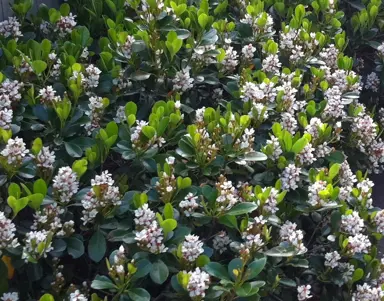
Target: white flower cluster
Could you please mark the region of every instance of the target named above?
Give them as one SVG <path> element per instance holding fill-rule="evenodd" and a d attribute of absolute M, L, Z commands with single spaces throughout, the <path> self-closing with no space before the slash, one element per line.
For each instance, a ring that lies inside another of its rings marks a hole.
<path fill-rule="evenodd" d="M 24 242 L 22 258 L 26 261 L 31 257 L 35 259 L 38 259 L 42 257 L 47 257 L 48 253 L 54 249 L 51 240 L 47 238 L 52 234 L 44 229 L 39 231 L 33 231 L 26 233 L 25 242 Z"/>
<path fill-rule="evenodd" d="M 10 126 L 12 122 L 13 116 L 13 111 L 10 109 L 4 108 L 0 110 L 0 128 L 6 130 L 10 129 Z"/>
<path fill-rule="evenodd" d="M 283 171 L 281 176 L 282 184 L 282 189 L 285 190 L 296 190 L 298 187 L 298 183 L 300 179 L 299 177 L 301 170 L 301 168 L 297 167 L 293 164 L 289 164 Z"/>
<path fill-rule="evenodd" d="M 15 225 L 10 219 L 6 218 L 6 217 L 2 211 L 0 211 L 0 254 L 1 256 L 1 251 L 2 249 L 11 247 L 12 248 L 16 248 L 19 244 L 17 238 L 15 237 L 16 233 L 16 229 Z"/>
<path fill-rule="evenodd" d="M 305 165 L 309 165 L 316 161 L 316 158 L 314 154 L 315 150 L 310 142 L 304 148 L 297 156 L 300 163 L 300 164 Z"/>
<path fill-rule="evenodd" d="M 372 90 L 374 92 L 378 92 L 380 85 L 380 80 L 378 76 L 375 72 L 371 72 L 371 73 L 367 75 L 365 86 L 364 88 L 368 90 Z"/>
<path fill-rule="evenodd" d="M 273 187 L 272 187 L 270 191 L 269 195 L 265 202 L 263 209 L 267 212 L 271 214 L 274 214 L 279 210 L 277 206 L 278 203 L 277 198 L 279 191 Z M 262 188 L 262 192 L 265 192 L 267 188 Z"/>
<path fill-rule="evenodd" d="M 63 223 L 60 217 L 64 212 L 64 209 L 58 206 L 53 205 L 49 205 L 34 213 L 34 222 L 30 229 L 35 230 L 46 230 L 54 234 L 58 237 L 66 237 L 71 235 L 74 231 L 74 221 L 72 220 Z"/>
<path fill-rule="evenodd" d="M 97 214 L 107 208 L 112 209 L 117 206 L 121 204 L 120 194 L 118 186 L 114 186 L 114 181 L 111 174 L 106 170 L 100 175 L 96 175 L 94 179 L 91 180 L 91 185 L 92 187 L 82 200 L 81 202 L 84 209 L 82 212 L 83 214 L 82 220 L 84 225 L 93 221 Z"/>
<path fill-rule="evenodd" d="M 194 79 L 190 77 L 190 68 L 189 66 L 177 72 L 174 79 L 173 80 L 173 90 L 181 92 L 185 92 L 188 90 L 193 88 L 193 85 Z"/>
<path fill-rule="evenodd" d="M 58 30 L 59 34 L 60 37 L 64 38 L 66 35 L 71 33 L 76 25 L 77 25 L 77 23 L 75 19 L 76 17 L 76 15 L 72 15 L 72 13 L 71 13 L 67 16 L 61 16 L 59 20 L 56 25 L 57 26 L 56 30 Z"/>
<path fill-rule="evenodd" d="M 7 141 L 7 144 L 0 154 L 6 158 L 9 165 L 18 166 L 21 164 L 24 158 L 29 152 L 22 138 L 15 137 L 13 140 L 12 138 Z"/>
<path fill-rule="evenodd" d="M 48 57 L 51 62 L 52 65 L 51 70 L 51 75 L 54 79 L 58 79 L 60 77 L 61 73 L 61 67 L 62 63 L 60 59 L 59 58 L 58 59 L 56 54 L 52 52 L 53 53 L 50 53 Z"/>
<path fill-rule="evenodd" d="M 240 201 L 238 195 L 236 188 L 233 186 L 232 181 L 227 181 L 225 177 L 221 175 L 219 179 L 219 182 L 216 183 L 216 187 L 218 191 L 218 196 L 216 200 L 216 204 L 217 203 L 219 207 L 218 209 L 221 211 L 225 211 L 231 209 L 234 205 Z"/>
<path fill-rule="evenodd" d="M 358 235 L 348 237 L 348 247 L 351 254 L 353 255 L 357 253 L 368 253 L 371 246 L 371 243 L 369 239 L 366 235 L 362 234 L 356 234 Z"/>
<path fill-rule="evenodd" d="M 139 120 L 137 120 L 136 123 L 137 125 L 131 129 L 131 136 L 132 148 L 137 151 L 147 151 L 145 150 L 152 148 L 150 147 L 156 146 L 161 147 L 166 142 L 164 138 L 162 137 L 157 137 L 157 135 L 154 136 L 151 140 L 144 144 L 142 142 L 140 138 L 142 137 L 142 129 L 143 127 L 148 125 L 149 123 L 145 121 Z"/>
<path fill-rule="evenodd" d="M 213 248 L 221 254 L 225 252 L 228 248 L 227 246 L 231 243 L 231 240 L 227 233 L 224 231 L 219 231 L 221 232 L 217 233 L 213 239 Z"/>
<path fill-rule="evenodd" d="M 266 141 L 266 145 L 269 145 L 272 149 L 273 151 L 271 155 L 269 155 L 269 158 L 273 160 L 277 160 L 283 152 L 278 138 L 272 135 L 271 134 L 270 140 L 268 140 Z"/>
<path fill-rule="evenodd" d="M 327 104 L 325 108 L 323 113 L 324 117 L 329 118 L 336 118 L 334 119 L 340 118 L 345 116 L 344 107 L 341 96 L 342 96 L 339 86 L 333 86 L 332 88 L 328 89 L 325 93 L 325 97 L 327 101 Z"/>
<path fill-rule="evenodd" d="M 352 130 L 355 134 L 357 138 L 359 146 L 361 151 L 365 152 L 365 147 L 369 146 L 375 139 L 377 135 L 377 130 L 376 128 L 377 126 L 373 119 L 368 115 L 364 114 L 361 116 L 356 117 L 351 127 Z"/>
<path fill-rule="evenodd" d="M 71 168 L 67 166 L 68 167 L 61 167 L 56 175 L 53 180 L 53 193 L 57 198 L 59 202 L 66 204 L 70 202 L 73 195 L 77 194 L 79 187 L 79 182 L 77 178 L 77 173 L 73 172 Z"/>
<path fill-rule="evenodd" d="M 31 154 L 31 157 L 35 159 L 36 163 L 37 166 L 43 169 L 53 170 L 53 165 L 55 162 L 56 157 L 54 152 L 53 151 L 51 152 L 49 148 L 50 147 L 42 147 L 38 154 L 36 156 Z"/>
<path fill-rule="evenodd" d="M 12 81 L 8 79 L 5 79 L 0 85 L 0 108 L 1 110 L 5 108 L 11 109 L 11 105 L 16 103 L 20 101 L 22 97 L 21 93 L 22 87 L 23 89 L 24 84 L 19 82 L 20 81 L 14 80 Z"/>
<path fill-rule="evenodd" d="M 236 68 L 238 64 L 238 58 L 237 51 L 234 50 L 232 46 L 230 46 L 225 49 L 225 56 L 222 62 L 221 63 L 223 67 L 224 71 L 229 72 L 233 72 Z"/>
<path fill-rule="evenodd" d="M 126 120 L 125 110 L 125 106 L 119 106 L 116 111 L 116 114 L 114 118 L 114 121 L 119 124 L 125 122 Z"/>
<path fill-rule="evenodd" d="M 189 274 L 189 279 L 187 287 L 187 290 L 191 298 L 199 298 L 204 301 L 205 296 L 205 292 L 209 287 L 210 279 L 209 274 L 201 270 L 199 269 L 201 268 L 197 268 L 193 271 L 191 271 L 187 274 Z"/>
<path fill-rule="evenodd" d="M 188 193 L 184 198 L 179 204 L 179 207 L 185 216 L 189 217 L 199 206 L 198 201 L 197 203 L 198 197 L 199 196 L 196 196 L 192 193 Z"/>
<path fill-rule="evenodd" d="M 266 73 L 270 73 L 274 75 L 278 75 L 280 73 L 280 69 L 282 65 L 277 54 L 269 54 L 262 62 L 262 71 Z"/>
<path fill-rule="evenodd" d="M 60 101 L 60 97 L 56 95 L 56 92 L 51 85 L 46 87 L 39 90 L 39 92 L 40 102 L 44 104 L 51 104 L 51 103 Z"/>
<path fill-rule="evenodd" d="M 138 246 L 150 252 L 155 254 L 162 253 L 166 252 L 168 250 L 163 243 L 164 239 L 163 232 L 157 221 L 153 221 L 150 226 L 145 227 L 140 231 L 135 233 L 135 239 L 137 242 Z"/>
<path fill-rule="evenodd" d="M 251 44 L 247 44 L 249 45 L 245 45 L 242 49 L 243 59 L 246 61 L 251 61 L 253 59 L 254 53 L 256 50 L 256 48 Z"/>
<path fill-rule="evenodd" d="M 70 294 L 69 299 L 69 301 L 88 301 L 88 298 L 78 290 L 75 290 L 74 292 Z"/>
<path fill-rule="evenodd" d="M 262 226 L 266 223 L 266 220 L 262 216 L 258 217 L 256 217 L 253 222 L 249 222 L 246 230 L 242 234 L 242 239 L 244 240 L 244 244 L 240 244 L 240 252 L 241 254 L 255 252 L 259 250 L 263 245 L 264 247 L 264 241 L 261 235 L 261 230 Z"/>
<path fill-rule="evenodd" d="M 346 215 L 342 215 L 341 220 L 341 230 L 351 235 L 356 235 L 362 232 L 362 231 L 364 227 L 364 220 L 360 217 L 358 212 L 354 211 L 350 214 Z"/>
<path fill-rule="evenodd" d="M 287 221 L 281 226 L 280 233 L 280 237 L 282 241 L 285 241 L 289 243 L 295 248 L 298 253 L 299 254 L 303 254 L 307 252 L 307 248 L 304 246 L 303 241 L 304 235 L 302 231 L 303 230 L 296 230 L 298 224 Z"/>
<path fill-rule="evenodd" d="M 348 263 L 344 263 L 342 262 L 340 263 L 338 268 L 340 272 L 342 275 L 342 280 L 346 283 L 350 282 L 352 280 L 353 274 L 355 270 L 355 269 L 354 265 Z"/>
<path fill-rule="evenodd" d="M 181 250 L 183 258 L 189 262 L 195 262 L 200 255 L 204 253 L 203 244 L 203 243 L 199 238 L 197 235 L 186 235 L 185 238 L 184 242 L 182 244 Z"/>
<path fill-rule="evenodd" d="M 341 258 L 340 254 L 336 251 L 334 251 L 325 254 L 325 260 L 324 265 L 333 269 L 339 266 L 339 262 Z"/>
<path fill-rule="evenodd" d="M 375 214 L 374 223 L 376 224 L 377 228 L 377 232 L 384 234 L 384 210 L 380 210 L 382 211 L 377 212 L 376 216 Z"/>
<path fill-rule="evenodd" d="M 312 298 L 311 291 L 311 285 L 300 285 L 302 286 L 298 286 L 297 289 L 298 294 L 297 296 L 299 301 L 304 301 L 309 299 Z"/>
<path fill-rule="evenodd" d="M 134 41 L 135 43 L 135 38 L 133 36 L 129 35 L 128 35 L 125 42 L 121 47 L 122 52 L 124 56 L 126 59 L 130 59 L 132 55 L 132 48 Z"/>
<path fill-rule="evenodd" d="M 357 285 L 356 290 L 353 294 L 352 299 L 352 301 L 381 301 L 384 296 L 384 292 L 380 286 L 376 287 L 371 286 L 366 283 L 362 284 L 364 285 Z"/>
<path fill-rule="evenodd" d="M 5 38 L 9 38 L 9 37 L 13 38 L 17 40 L 18 38 L 23 36 L 23 35 L 20 29 L 21 25 L 16 17 L 9 17 L 8 19 L 1 22 L 0 23 L 0 35 L 4 36 Z"/>
<path fill-rule="evenodd" d="M 147 203 L 145 204 L 144 204 L 133 213 L 135 213 L 135 217 L 134 221 L 136 226 L 136 228 L 141 227 L 147 227 L 151 226 L 152 222 L 155 221 L 156 216 L 154 212 L 149 208 Z"/>
<path fill-rule="evenodd" d="M 90 64 L 85 70 L 85 75 L 83 83 L 85 87 L 86 88 L 91 89 L 89 88 L 94 88 L 98 87 L 100 78 L 101 70 L 92 64 Z"/>
<path fill-rule="evenodd" d="M 91 135 L 94 129 L 96 129 L 100 127 L 100 123 L 104 109 L 104 105 L 103 98 L 101 97 L 93 96 L 89 98 L 89 102 L 88 106 L 89 110 L 85 112 L 88 117 L 89 115 L 90 121 L 85 126 L 85 131 L 86 129 L 88 135 Z"/>
<path fill-rule="evenodd" d="M 251 26 L 253 31 L 254 36 L 257 37 L 261 34 L 266 34 L 274 32 L 273 25 L 273 18 L 268 14 L 264 12 L 263 12 L 254 17 L 255 16 L 249 15 L 251 14 L 246 14 L 244 18 L 239 21 L 242 23 L 247 24 Z M 266 18 L 266 22 L 261 22 L 260 19 L 264 18 L 262 19 Z"/>
<path fill-rule="evenodd" d="M 334 44 L 331 44 L 325 48 L 324 47 L 320 53 L 319 52 L 319 57 L 325 62 L 326 66 L 332 69 L 337 69 L 337 61 L 339 53 L 339 51 L 335 46 Z"/>
<path fill-rule="evenodd" d="M 17 292 L 10 292 L 8 293 L 4 293 L 1 298 L 2 301 L 19 301 L 19 296 Z"/>
<path fill-rule="evenodd" d="M 205 67 L 211 64 L 215 64 L 217 62 L 216 60 L 216 56 L 213 51 L 214 49 L 215 51 L 215 46 L 213 45 L 207 45 L 205 46 L 200 46 L 196 47 L 193 49 L 192 60 L 198 67 Z"/>
<path fill-rule="evenodd" d="M 256 84 L 252 82 L 247 82 L 242 86 L 241 91 L 241 97 L 244 102 L 250 101 L 253 103 L 268 102 L 272 103 L 274 102 L 277 95 L 277 88 L 275 88 L 275 86 L 273 82 L 263 82 L 260 84 Z"/>
<path fill-rule="evenodd" d="M 112 82 L 119 90 L 123 90 L 132 87 L 132 83 L 125 75 L 125 71 L 126 70 L 122 69 L 119 71 L 119 75 L 115 78 L 114 78 Z"/>
<path fill-rule="evenodd" d="M 311 206 L 315 207 L 320 206 L 320 207 L 325 205 L 324 200 L 320 197 L 319 193 L 325 189 L 327 185 L 328 184 L 324 181 L 318 180 L 320 181 L 317 181 L 308 187 L 308 202 Z"/>

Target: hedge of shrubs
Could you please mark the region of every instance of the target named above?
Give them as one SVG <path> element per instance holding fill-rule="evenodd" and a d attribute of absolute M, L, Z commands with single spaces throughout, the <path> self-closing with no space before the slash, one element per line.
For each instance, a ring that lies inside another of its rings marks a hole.
<path fill-rule="evenodd" d="M 384 33 L 384 14 L 381 0 L 317 1 L 271 0 L 70 0 L 56 9 L 41 5 L 38 11 L 31 13 L 32 0 L 15 0 L 12 6 L 15 16 L 0 22 L 0 255 L 0 300 L 142 301 L 179 300 L 262 300 L 266 301 L 317 300 L 373 301 L 384 300 L 384 261 L 380 259 L 378 244 L 384 233 L 384 210 L 373 206 L 371 173 L 382 173 L 384 160 L 384 110 L 379 108 L 383 89 Z"/>

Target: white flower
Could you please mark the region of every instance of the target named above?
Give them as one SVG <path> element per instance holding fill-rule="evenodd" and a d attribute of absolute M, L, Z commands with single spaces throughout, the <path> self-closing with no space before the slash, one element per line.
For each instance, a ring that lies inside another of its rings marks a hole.
<path fill-rule="evenodd" d="M 324 265 L 333 269 L 337 267 L 339 265 L 339 261 L 341 258 L 340 254 L 336 251 L 334 251 L 325 254 L 325 261 Z"/>
<path fill-rule="evenodd" d="M 175 107 L 176 109 L 180 109 L 181 107 L 181 103 L 179 100 L 175 102 Z"/>
<path fill-rule="evenodd" d="M 250 82 L 246 82 L 241 89 L 241 97 L 244 102 L 251 101 L 256 102 L 260 102 L 265 97 L 264 93 L 259 87 L 259 86 L 254 83 Z"/>
<path fill-rule="evenodd" d="M 356 235 L 362 232 L 362 231 L 364 227 L 364 220 L 360 217 L 358 212 L 354 211 L 350 214 L 346 215 L 342 215 L 341 220 L 341 229 L 348 234 L 352 235 Z"/>
<path fill-rule="evenodd" d="M 282 119 L 281 124 L 283 128 L 283 129 L 287 130 L 290 134 L 294 135 L 298 127 L 296 118 L 295 117 L 295 116 L 287 112 L 281 114 Z"/>
<path fill-rule="evenodd" d="M 80 57 L 86 59 L 88 58 L 89 54 L 88 47 L 85 47 L 82 52 L 82 53 Z"/>
<path fill-rule="evenodd" d="M 326 189 L 327 182 L 320 180 L 318 181 L 317 181 L 308 187 L 308 203 L 312 206 L 321 206 L 325 205 L 325 201 L 320 197 L 319 193 L 324 190 Z"/>
<path fill-rule="evenodd" d="M 87 130 L 88 135 L 91 135 L 93 130 L 98 128 L 100 127 L 100 123 L 104 110 L 104 102 L 102 97 L 93 97 L 93 96 L 89 98 L 89 102 L 88 106 L 90 111 L 86 111 L 86 115 L 89 116 L 90 120 L 85 126 L 86 132 Z"/>
<path fill-rule="evenodd" d="M 360 150 L 364 152 L 365 151 L 365 147 L 363 146 L 369 146 L 375 139 L 377 135 L 377 126 L 373 119 L 367 114 L 363 114 L 362 116 L 357 116 L 352 124 L 351 128 L 357 137 L 358 141 L 361 145 L 359 145 Z"/>
<path fill-rule="evenodd" d="M 204 107 L 197 109 L 195 112 L 195 118 L 196 122 L 203 122 L 204 120 L 205 107 Z"/>
<path fill-rule="evenodd" d="M 343 263 L 341 262 L 337 265 L 339 265 L 338 269 L 342 275 L 342 280 L 343 278 L 344 283 L 347 283 L 352 280 L 353 274 L 355 270 L 355 267 L 351 264 L 347 263 Z M 340 284 L 339 286 L 341 286 Z"/>
<path fill-rule="evenodd" d="M 23 36 L 23 35 L 20 29 L 21 29 L 21 25 L 16 17 L 9 17 L 8 19 L 1 22 L 0 23 L 0 35 L 4 36 L 6 38 L 10 37 L 15 39 L 18 40 L 18 38 Z"/>
<path fill-rule="evenodd" d="M 115 122 L 118 123 L 124 123 L 122 122 L 126 121 L 125 108 L 125 106 L 119 106 L 116 111 L 116 115 L 114 119 Z"/>
<path fill-rule="evenodd" d="M 74 291 L 76 292 L 71 293 L 69 297 L 70 299 L 70 301 L 88 301 L 88 298 L 78 290 Z"/>
<path fill-rule="evenodd" d="M 6 79 L 0 85 L 0 109 L 6 108 L 11 109 L 11 105 L 17 103 L 21 100 L 22 94 L 21 96 L 21 91 L 24 85 L 24 84 L 19 82 L 16 80 L 10 81 L 12 80 Z"/>
<path fill-rule="evenodd" d="M 348 247 L 352 255 L 356 254 L 357 253 L 367 253 L 371 246 L 371 243 L 369 239 L 366 235 L 360 234 L 355 235 L 357 236 L 349 236 L 348 239 Z"/>
<path fill-rule="evenodd" d="M 376 287 L 371 286 L 366 283 L 362 284 L 364 285 L 357 285 L 356 290 L 353 294 L 352 299 L 352 301 L 381 301 L 384 296 L 384 292 L 380 286 Z"/>
<path fill-rule="evenodd" d="M 101 75 L 101 70 L 92 64 L 90 64 L 86 69 L 86 75 L 84 78 L 84 84 L 86 88 L 94 88 L 98 87 L 99 83 L 100 73 Z"/>
<path fill-rule="evenodd" d="M 25 242 L 23 250 L 22 258 L 28 261 L 28 258 L 31 257 L 35 259 L 39 259 L 41 257 L 47 257 L 47 254 L 54 249 L 52 246 L 52 241 L 48 240 L 48 236 L 52 234 L 44 229 L 40 231 L 33 231 L 26 233 Z"/>
<path fill-rule="evenodd" d="M 335 44 L 330 44 L 329 46 L 323 49 L 322 50 L 319 54 L 320 58 L 324 61 L 327 66 L 327 67 L 335 69 L 337 68 L 337 59 L 339 54 L 339 50 L 333 45 Z"/>
<path fill-rule="evenodd" d="M 384 234 L 384 210 L 378 211 L 374 219 L 374 223 L 376 224 L 377 228 L 377 232 Z"/>
<path fill-rule="evenodd" d="M 16 228 L 14 223 L 9 219 L 5 217 L 4 213 L 0 210 L 0 256 L 1 254 L 1 249 L 3 249 L 9 247 L 16 248 L 19 244 L 17 238 L 15 237 L 16 233 Z"/>
<path fill-rule="evenodd" d="M 6 107 L 2 109 L 0 109 L 0 128 L 5 129 L 3 130 L 7 130 L 9 129 L 12 122 L 13 116 L 13 112 L 11 109 L 7 109 Z"/>
<path fill-rule="evenodd" d="M 134 220 L 136 227 L 139 226 L 150 226 L 155 219 L 156 217 L 154 212 L 150 209 L 149 208 L 147 202 L 146 204 L 142 204 L 144 205 L 136 210 L 135 211 L 135 218 Z"/>
<path fill-rule="evenodd" d="M 130 59 L 132 55 L 132 48 L 134 41 L 135 43 L 135 38 L 133 36 L 129 35 L 128 35 L 125 42 L 121 47 L 122 52 L 125 58 Z"/>
<path fill-rule="evenodd" d="M 7 293 L 4 293 L 1 298 L 2 301 L 18 301 L 19 299 L 19 297 L 17 292 L 11 292 Z"/>
<path fill-rule="evenodd" d="M 262 70 L 266 73 L 270 73 L 274 75 L 278 75 L 280 73 L 280 69 L 282 65 L 277 54 L 269 54 L 262 62 Z"/>
<path fill-rule="evenodd" d="M 299 177 L 301 170 L 301 168 L 297 167 L 293 164 L 289 164 L 283 171 L 281 176 L 282 184 L 282 189 L 287 190 L 296 190 L 298 187 L 298 183 L 300 179 Z"/>
<path fill-rule="evenodd" d="M 57 29 L 59 32 L 60 37 L 65 37 L 66 35 L 71 33 L 74 28 L 77 24 L 76 19 L 75 21 L 76 15 L 72 15 L 72 13 L 71 13 L 67 16 L 61 16 L 59 20 L 56 25 L 57 25 Z"/>
<path fill-rule="evenodd" d="M 56 91 L 54 90 L 52 86 L 48 86 L 45 88 L 43 88 L 39 90 L 39 95 L 41 103 L 45 103 L 47 104 L 51 103 L 55 101 L 57 97 L 56 95 Z"/>
<path fill-rule="evenodd" d="M 183 258 L 190 262 L 192 262 L 196 261 L 199 256 L 204 253 L 203 244 L 199 239 L 199 237 L 195 235 L 187 235 L 186 237 L 185 235 L 185 240 L 182 244 L 181 253 L 182 251 Z"/>
<path fill-rule="evenodd" d="M 375 72 L 371 72 L 371 73 L 367 75 L 365 87 L 365 89 L 370 90 L 371 90 L 374 92 L 378 92 L 380 84 L 380 80 L 378 76 Z"/>
<path fill-rule="evenodd" d="M 199 204 L 197 202 L 198 197 L 193 195 L 192 193 L 188 193 L 186 197 L 179 203 L 179 207 L 184 214 L 185 216 L 189 217 L 199 206 Z"/>
<path fill-rule="evenodd" d="M 256 52 L 256 48 L 251 44 L 247 44 L 249 45 L 245 45 L 242 49 L 242 52 L 244 60 L 248 61 L 252 60 L 252 59 L 254 55 L 255 50 Z"/>
<path fill-rule="evenodd" d="M 77 193 L 79 186 L 79 182 L 76 173 L 72 171 L 71 167 L 61 167 L 58 172 L 56 176 L 54 177 L 53 182 L 54 195 L 58 195 L 57 196 L 60 202 L 65 203 L 69 203 L 73 195 Z"/>
<path fill-rule="evenodd" d="M 173 90 L 183 92 L 185 92 L 190 89 L 194 87 L 193 86 L 194 79 L 190 77 L 190 76 L 189 72 L 191 68 L 189 66 L 177 72 L 174 79 L 173 80 Z"/>
<path fill-rule="evenodd" d="M 93 221 L 97 214 L 98 213 L 107 210 L 111 210 L 115 207 L 120 205 L 121 203 L 119 188 L 120 187 L 114 186 L 114 181 L 111 174 L 106 170 L 99 175 L 97 175 L 91 181 L 92 188 L 85 196 L 81 201 L 82 206 L 84 207 L 82 220 L 84 225 Z"/>
<path fill-rule="evenodd" d="M 231 240 L 225 231 L 219 231 L 221 232 L 217 233 L 213 239 L 213 248 L 219 252 L 220 254 L 224 253 L 227 249 L 227 247 L 231 242 Z"/>
<path fill-rule="evenodd" d="M 165 159 L 167 160 L 165 160 L 167 164 L 172 165 L 175 163 L 175 157 L 171 156 L 169 157 Z"/>
<path fill-rule="evenodd" d="M 15 137 L 17 138 L 13 139 L 9 139 L 5 148 L 1 151 L 1 155 L 7 158 L 7 160 L 8 164 L 13 165 L 19 165 L 22 163 L 23 159 L 29 152 L 22 138 Z"/>
<path fill-rule="evenodd" d="M 198 67 L 204 67 L 217 62 L 216 59 L 216 55 L 211 53 L 213 49 L 214 51 L 215 49 L 215 45 L 208 45 L 206 46 L 200 46 L 196 47 L 193 49 L 192 60 Z"/>
<path fill-rule="evenodd" d="M 279 139 L 276 137 L 272 135 L 271 134 L 271 139 L 266 141 L 266 145 L 270 146 L 273 150 L 273 151 L 272 155 L 269 155 L 270 159 L 277 160 L 279 157 L 283 152 L 279 142 Z"/>
<path fill-rule="evenodd" d="M 298 254 L 302 254 L 306 252 L 307 252 L 307 248 L 304 245 L 302 241 L 304 237 L 304 233 L 300 230 L 296 230 L 297 224 L 289 221 L 287 221 L 281 226 L 280 231 L 280 236 L 282 241 L 286 241 L 290 243 L 295 248 L 298 253 Z"/>
<path fill-rule="evenodd" d="M 302 285 L 297 287 L 298 296 L 298 300 L 301 301 L 307 300 L 313 297 L 310 295 L 311 291 L 311 285 Z"/>
<path fill-rule="evenodd" d="M 201 298 L 203 301 L 205 297 L 205 292 L 209 287 L 210 279 L 209 274 L 205 272 L 200 270 L 200 268 L 196 268 L 194 271 L 190 271 L 189 274 L 190 275 L 187 287 L 187 290 L 191 298 Z"/>
<path fill-rule="evenodd" d="M 299 162 L 303 165 L 309 165 L 316 161 L 316 158 L 314 154 L 315 150 L 312 146 L 312 144 L 310 143 L 308 143 L 301 152 L 297 155 Z"/>
<path fill-rule="evenodd" d="M 145 227 L 144 229 L 139 232 L 135 232 L 135 239 L 137 242 L 138 246 L 150 252 L 155 254 L 162 253 L 166 252 L 168 250 L 163 243 L 164 239 L 163 233 L 162 232 L 162 228 L 158 225 L 157 221 L 153 221 L 149 227 Z"/>
<path fill-rule="evenodd" d="M 222 62 L 220 63 L 223 65 L 223 69 L 228 72 L 233 72 L 238 64 L 238 58 L 237 51 L 234 50 L 232 46 L 230 46 L 226 49 L 225 50 L 225 56 Z"/>
<path fill-rule="evenodd" d="M 341 98 L 341 92 L 339 87 L 338 86 L 334 86 L 330 89 L 328 89 L 325 93 L 325 97 L 327 101 L 327 104 L 324 110 L 323 115 L 326 117 L 335 118 L 339 118 L 344 116 L 345 114 L 344 109 L 344 105 Z"/>
<path fill-rule="evenodd" d="M 216 183 L 216 187 L 218 191 L 218 197 L 216 198 L 216 202 L 219 207 L 218 209 L 221 211 L 229 210 L 230 209 L 241 200 L 239 199 L 236 188 L 233 186 L 232 181 L 226 181 L 225 177 L 221 175 L 220 178 L 221 181 Z"/>
<path fill-rule="evenodd" d="M 48 169 L 52 170 L 53 168 L 53 164 L 55 163 L 55 159 L 56 159 L 55 153 L 50 151 L 49 147 L 42 147 L 38 154 L 36 156 L 32 155 L 31 156 L 33 159 L 34 157 L 36 161 L 36 165 L 39 167 Z"/>

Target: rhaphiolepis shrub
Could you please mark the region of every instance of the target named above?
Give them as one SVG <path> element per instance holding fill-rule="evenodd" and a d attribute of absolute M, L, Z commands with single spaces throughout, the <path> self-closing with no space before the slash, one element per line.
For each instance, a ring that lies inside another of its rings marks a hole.
<path fill-rule="evenodd" d="M 372 205 L 373 183 L 368 174 L 382 172 L 384 160 L 384 113 L 380 108 L 384 57 L 382 4 L 380 0 L 362 1 L 216 1 L 104 0 L 68 1 L 59 10 L 42 5 L 36 14 L 28 14 L 33 4 L 28 0 L 17 0 L 12 6 L 15 16 L 0 23 L 0 191 L 0 295 L 3 301 L 28 300 L 129 300 L 138 301 L 161 300 L 337 300 L 374 301 L 384 299 L 384 262 L 380 259 L 378 244 L 384 233 L 384 211 Z"/>

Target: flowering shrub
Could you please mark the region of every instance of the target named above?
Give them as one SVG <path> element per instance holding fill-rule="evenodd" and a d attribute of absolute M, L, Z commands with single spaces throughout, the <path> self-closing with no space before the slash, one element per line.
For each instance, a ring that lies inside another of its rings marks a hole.
<path fill-rule="evenodd" d="M 0 299 L 4 301 L 27 300 L 115 300 L 147 301 L 152 300 L 315 300 L 375 301 L 384 299 L 384 260 L 379 259 L 378 244 L 384 233 L 384 211 L 373 206 L 371 173 L 382 173 L 384 160 L 384 111 L 377 106 L 381 98 L 384 55 L 382 5 L 380 0 L 346 2 L 330 0 L 300 1 L 268 0 L 264 1 L 70 0 L 58 10 L 41 5 L 36 15 L 28 14 L 32 4 L 30 0 L 18 0 L 11 6 L 16 16 L 0 22 L 0 190 Z"/>

